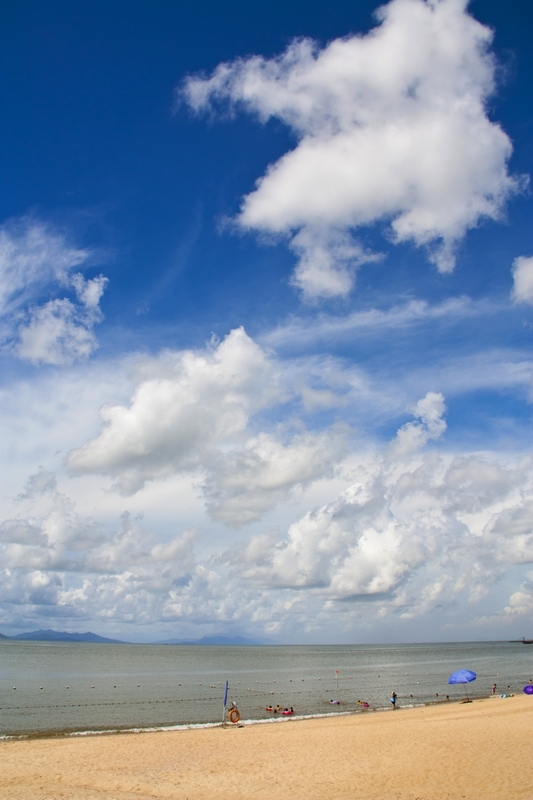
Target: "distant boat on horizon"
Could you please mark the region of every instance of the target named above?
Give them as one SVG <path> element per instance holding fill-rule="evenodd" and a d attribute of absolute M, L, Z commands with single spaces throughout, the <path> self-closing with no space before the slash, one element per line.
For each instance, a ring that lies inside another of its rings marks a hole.
<path fill-rule="evenodd" d="M 529 644 L 533 644 L 533 639 L 527 639 L 524 637 L 520 638 L 522 639 L 515 640 L 511 640 L 511 643 L 518 643 Z"/>
<path fill-rule="evenodd" d="M 261 641 L 238 636 L 228 637 L 230 636 L 217 635 L 219 636 L 205 636 L 201 638 L 184 640 L 175 638 L 153 642 L 153 644 L 160 645 L 210 645 L 241 646 L 260 645 L 266 643 Z"/>

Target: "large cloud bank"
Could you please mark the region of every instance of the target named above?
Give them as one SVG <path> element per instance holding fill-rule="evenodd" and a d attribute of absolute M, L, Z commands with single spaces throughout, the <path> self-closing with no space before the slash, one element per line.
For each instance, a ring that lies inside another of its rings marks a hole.
<path fill-rule="evenodd" d="M 519 188 L 519 181 L 508 174 L 507 164 L 512 148 L 507 134 L 487 117 L 487 102 L 494 90 L 494 61 L 489 49 L 493 33 L 466 13 L 466 0 L 394 0 L 377 11 L 379 25 L 366 35 L 335 40 L 323 48 L 308 39 L 294 41 L 281 56 L 270 59 L 254 56 L 219 65 L 210 77 L 190 76 L 179 93 L 197 113 L 225 104 L 257 114 L 262 122 L 272 117 L 282 120 L 297 137 L 297 146 L 272 165 L 244 200 L 236 221 L 240 229 L 290 237 L 290 245 L 299 258 L 293 281 L 308 299 L 345 295 L 350 291 L 356 266 L 378 257 L 353 238 L 353 230 L 378 223 L 389 225 L 388 234 L 395 242 L 410 242 L 428 249 L 430 259 L 444 274 L 454 269 L 456 247 L 468 230 L 484 219 L 498 219 L 506 198 Z"/>
<path fill-rule="evenodd" d="M 247 576 L 263 586 L 311 590 L 330 601 L 372 599 L 408 618 L 454 602 L 463 592 L 471 602 L 479 600 L 502 575 L 502 565 L 533 563 L 533 528 L 528 516 L 533 497 L 531 486 L 532 464 L 530 459 L 508 466 L 482 454 L 453 456 L 424 449 L 429 440 L 439 438 L 445 430 L 443 397 L 431 392 L 414 409 L 417 420 L 402 427 L 383 455 L 361 461 L 356 471 L 356 481 L 331 502 L 308 513 L 289 528 L 286 537 L 256 536 L 234 557 Z"/>
<path fill-rule="evenodd" d="M 446 432 L 444 397 L 430 391 L 413 409 L 414 419 L 401 427 L 386 449 L 352 454 L 342 463 L 347 485 L 333 500 L 309 510 L 284 531 L 265 530 L 226 551 L 215 548 L 210 557 L 195 554 L 199 533 L 190 529 L 169 531 L 165 540 L 153 533 L 141 518 L 124 513 L 115 531 L 77 513 L 74 502 L 58 489 L 55 476 L 44 468 L 33 474 L 15 500 L 16 514 L 0 523 L 0 567 L 3 577 L 0 598 L 5 620 L 63 617 L 137 626 L 177 626 L 180 631 L 235 629 L 289 636 L 333 625 L 336 631 L 409 620 L 440 613 L 439 620 L 453 619 L 456 606 L 470 619 L 479 603 L 510 570 L 533 564 L 533 465 L 530 458 L 507 460 L 484 454 L 454 454 L 432 447 Z M 501 602 L 484 603 L 492 610 L 485 620 L 491 630 L 528 615 L 533 607 L 533 572 Z M 250 492 L 238 491 L 238 514 L 256 513 L 258 476 L 250 462 L 248 472 L 238 469 L 238 482 Z"/>

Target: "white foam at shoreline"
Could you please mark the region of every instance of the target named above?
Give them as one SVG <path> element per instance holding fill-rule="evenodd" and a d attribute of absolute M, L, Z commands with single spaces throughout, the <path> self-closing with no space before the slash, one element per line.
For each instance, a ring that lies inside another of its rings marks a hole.
<path fill-rule="evenodd" d="M 93 730 L 41 733 L 19 734 L 10 735 L 6 734 L 0 734 L 0 741 L 57 738 L 68 738 L 90 736 L 99 736 L 123 734 L 165 732 L 224 727 L 236 727 L 278 723 L 288 723 L 294 721 L 328 718 L 382 712 L 390 710 L 388 706 L 339 712 L 329 712 L 301 715 L 282 716 L 263 719 L 241 719 L 238 724 L 227 722 L 185 723 L 176 725 L 126 728 L 113 728 L 102 730 Z M 432 703 L 404 704 L 396 709 L 414 708 L 440 704 L 436 702 Z"/>

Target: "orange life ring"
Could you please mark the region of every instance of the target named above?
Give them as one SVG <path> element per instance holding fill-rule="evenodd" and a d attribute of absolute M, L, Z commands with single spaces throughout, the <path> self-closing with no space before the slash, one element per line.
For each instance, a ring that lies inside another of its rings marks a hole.
<path fill-rule="evenodd" d="M 233 723 L 237 723 L 240 719 L 240 713 L 237 708 L 232 708 L 229 713 L 229 720 Z"/>

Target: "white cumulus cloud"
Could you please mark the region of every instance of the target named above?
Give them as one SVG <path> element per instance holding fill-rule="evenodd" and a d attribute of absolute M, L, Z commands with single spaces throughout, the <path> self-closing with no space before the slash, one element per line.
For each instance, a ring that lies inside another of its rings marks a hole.
<path fill-rule="evenodd" d="M 212 517 L 236 528 L 256 520 L 272 507 L 286 500 L 293 490 L 299 491 L 317 479 L 328 476 L 347 450 L 346 430 L 340 429 L 317 434 L 308 432 L 296 436 L 286 445 L 270 434 L 262 433 L 247 440 L 243 447 L 219 456 L 212 465 L 204 489 L 207 499 L 207 507 Z"/>
<path fill-rule="evenodd" d="M 269 167 L 252 192 L 244 198 L 237 222 L 242 229 L 289 237 L 299 260 L 293 280 L 308 298 L 344 295 L 351 289 L 355 268 L 375 257 L 353 238 L 353 230 L 378 223 L 389 225 L 388 234 L 395 242 L 411 242 L 428 248 L 430 258 L 443 273 L 454 269 L 456 246 L 468 230 L 485 218 L 498 219 L 505 200 L 520 187 L 520 180 L 511 177 L 506 169 L 512 148 L 508 135 L 487 116 L 487 102 L 494 90 L 494 60 L 489 50 L 493 33 L 466 12 L 467 0 L 393 0 L 377 11 L 378 25 L 365 36 L 355 35 L 333 41 L 322 48 L 309 39 L 296 40 L 280 56 L 270 59 L 254 56 L 219 65 L 210 77 L 189 76 L 180 93 L 195 112 L 216 108 L 222 103 L 257 114 L 262 122 L 274 116 L 286 123 L 297 138 L 297 146 Z"/>
<path fill-rule="evenodd" d="M 97 473 L 112 476 L 120 493 L 127 495 L 139 491 L 147 482 L 182 473 L 197 474 L 211 517 L 236 528 L 258 518 L 268 510 L 315 480 L 329 474 L 346 451 L 346 430 L 335 428 L 320 432 L 293 431 L 286 425 L 275 431 L 257 431 L 259 413 L 284 403 L 291 395 L 278 361 L 240 329 L 232 330 L 222 342 L 210 344 L 204 351 L 167 352 L 161 358 L 148 361 L 140 368 L 140 378 L 129 406 L 104 406 L 100 412 L 104 425 L 101 434 L 70 453 L 66 464 L 73 473 Z"/>
<path fill-rule="evenodd" d="M 93 324 L 101 319 L 101 313 L 92 309 L 81 308 L 66 298 L 50 301 L 44 305 L 31 308 L 27 315 L 27 321 L 18 327 L 18 340 L 14 346 L 14 351 L 18 357 L 34 364 L 45 364 L 58 365 L 69 364 L 76 360 L 88 357 L 97 347 L 97 341 L 93 331 Z"/>
<path fill-rule="evenodd" d="M 70 498 L 56 490 L 55 475 L 41 468 L 38 473 L 29 477 L 25 492 L 16 497 L 18 504 L 31 501 L 37 496 L 48 495 L 48 501 L 37 516 L 25 516 L 22 509 L 18 516 L 0 522 L 0 604 L 5 622 L 22 614 L 26 620 L 36 617 L 89 617 L 104 620 L 114 618 L 128 622 L 147 622 L 164 615 L 164 604 L 179 591 L 184 592 L 198 569 L 193 555 L 193 546 L 197 536 L 194 531 L 186 530 L 163 541 L 142 524 L 142 519 L 126 512 L 122 513 L 119 528 L 110 534 L 92 519 L 81 516 Z"/>
<path fill-rule="evenodd" d="M 117 476 L 117 485 L 124 493 L 135 492 L 148 480 L 183 470 L 196 470 L 217 446 L 227 441 L 236 441 L 245 430 L 251 415 L 279 400 L 275 368 L 264 351 L 249 338 L 242 328 L 233 331 L 219 344 L 199 353 L 188 351 L 170 354 L 158 364 L 151 364 L 151 375 L 139 383 L 129 406 L 105 406 L 100 413 L 105 425 L 101 435 L 69 454 L 68 466 L 79 472 L 99 472 Z"/>

